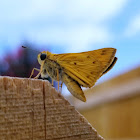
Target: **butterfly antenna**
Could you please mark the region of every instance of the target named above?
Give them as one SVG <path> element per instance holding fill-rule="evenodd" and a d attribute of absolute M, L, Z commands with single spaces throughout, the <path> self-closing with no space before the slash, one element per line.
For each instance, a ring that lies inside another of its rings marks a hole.
<path fill-rule="evenodd" d="M 40 51 L 36 50 L 23 46 L 21 47 L 27 49 L 40 53 L 42 53 Z"/>

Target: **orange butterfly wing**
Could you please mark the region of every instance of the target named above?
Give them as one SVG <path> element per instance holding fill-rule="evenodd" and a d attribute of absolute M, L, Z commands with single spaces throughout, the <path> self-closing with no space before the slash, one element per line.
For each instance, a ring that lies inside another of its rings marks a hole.
<path fill-rule="evenodd" d="M 106 69 L 109 67 L 113 60 L 115 55 L 116 49 L 112 48 L 104 48 L 102 49 L 79 53 L 75 53 L 57 54 L 53 54 L 49 53 L 48 56 L 49 54 L 48 58 L 55 61 L 56 62 L 63 68 L 63 71 L 76 81 L 81 85 L 84 87 L 92 87 Z"/>

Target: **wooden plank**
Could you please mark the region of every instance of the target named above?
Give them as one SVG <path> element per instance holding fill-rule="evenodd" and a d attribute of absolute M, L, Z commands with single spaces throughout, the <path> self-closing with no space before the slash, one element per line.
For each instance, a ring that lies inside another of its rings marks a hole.
<path fill-rule="evenodd" d="M 81 114 L 75 110 L 74 106 L 70 105 L 68 101 L 64 99 L 64 97 L 59 93 L 46 81 L 30 79 L 4 77 L 0 77 L 0 140 L 53 140 L 57 139 L 66 140 L 101 140 L 103 139 L 91 125 L 87 121 Z"/>
<path fill-rule="evenodd" d="M 81 114 L 85 116 L 89 122 L 93 125 L 94 123 L 94 126 L 101 135 L 106 139 L 112 138 L 125 139 L 129 138 L 132 139 L 140 138 L 140 109 L 139 111 L 140 103 L 140 96 L 135 96 L 133 97 L 124 99 L 109 103 L 103 104 L 92 109 L 83 110 L 82 109 Z"/>

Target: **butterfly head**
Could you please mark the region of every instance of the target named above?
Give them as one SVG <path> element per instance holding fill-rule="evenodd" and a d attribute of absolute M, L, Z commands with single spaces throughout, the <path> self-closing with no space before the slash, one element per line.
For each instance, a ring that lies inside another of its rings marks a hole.
<path fill-rule="evenodd" d="M 47 58 L 47 53 L 44 51 L 39 54 L 38 55 L 38 61 L 40 65 L 41 65 L 43 61 Z"/>

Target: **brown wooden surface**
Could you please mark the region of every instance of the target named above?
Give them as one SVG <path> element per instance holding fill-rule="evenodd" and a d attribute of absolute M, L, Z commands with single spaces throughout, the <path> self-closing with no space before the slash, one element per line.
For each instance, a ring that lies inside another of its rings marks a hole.
<path fill-rule="evenodd" d="M 60 93 L 57 93 L 55 89 L 46 81 L 16 78 L 4 77 L 0 77 L 0 140 L 58 140 L 99 140 L 104 139 L 99 136 L 97 132 L 87 121 L 84 117 L 77 112 L 73 106 L 69 104 L 69 102 L 62 97 Z"/>
<path fill-rule="evenodd" d="M 85 91 L 85 94 L 87 98 L 87 103 L 85 103 L 85 104 L 75 100 L 73 103 L 76 107 L 87 119 L 97 130 L 102 136 L 108 140 L 108 139 L 113 140 L 117 139 L 118 140 L 125 140 L 140 139 L 140 67 L 137 68 L 114 78 L 92 88 Z"/>

